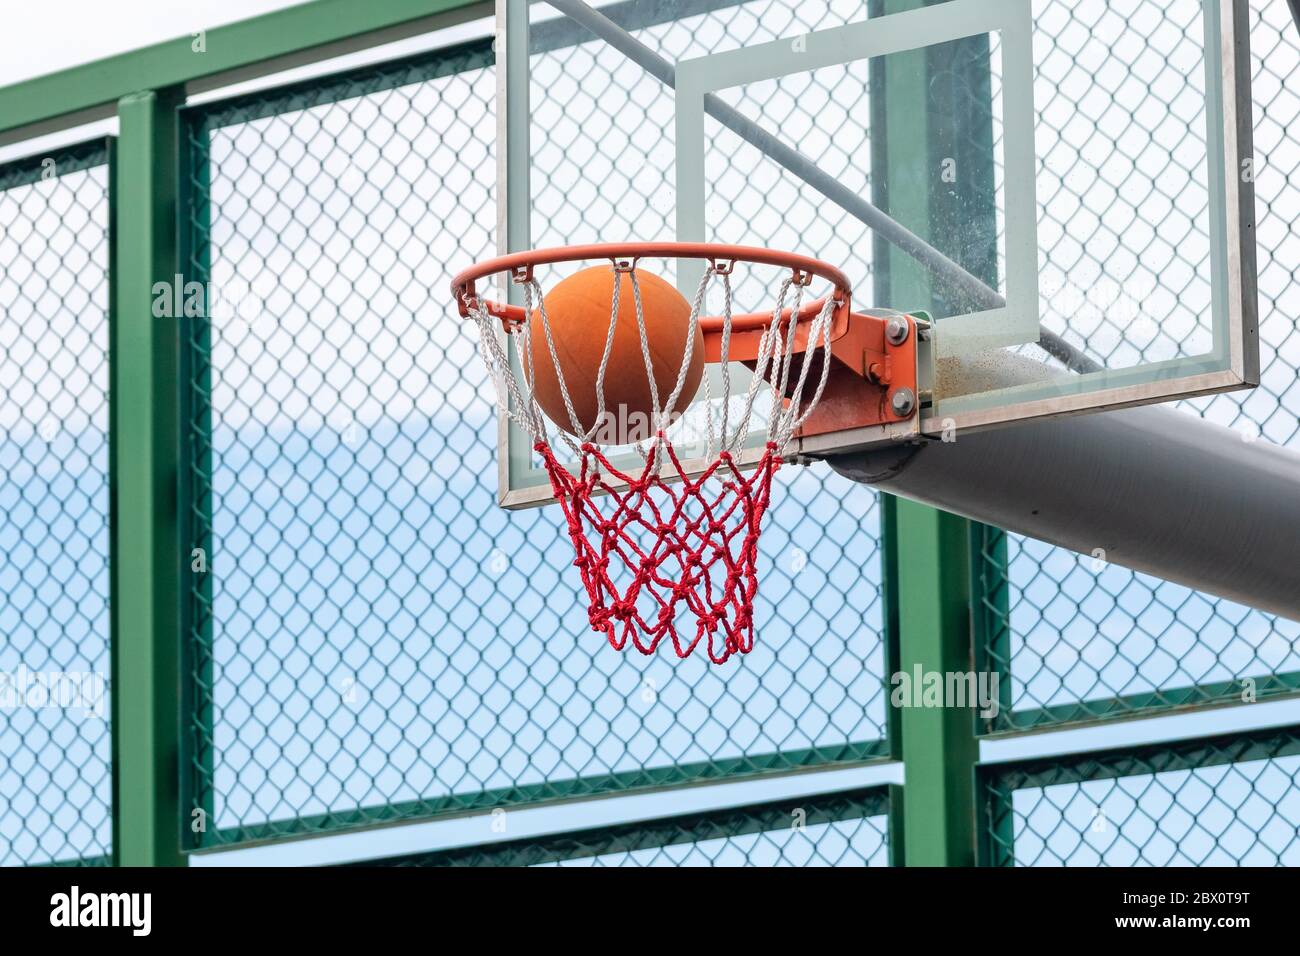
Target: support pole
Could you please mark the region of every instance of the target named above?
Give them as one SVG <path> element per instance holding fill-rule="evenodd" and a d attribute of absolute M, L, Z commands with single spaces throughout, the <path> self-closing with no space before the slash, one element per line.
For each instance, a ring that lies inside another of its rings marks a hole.
<path fill-rule="evenodd" d="M 131 866 L 183 865 L 179 776 L 181 717 L 181 591 L 182 557 L 178 487 L 180 448 L 179 334 L 176 318 L 153 316 L 154 284 L 163 280 L 169 289 L 177 272 L 178 93 L 165 91 L 127 95 L 119 103 L 120 128 L 113 173 L 114 243 L 111 350 L 112 623 L 113 853 L 115 864 Z"/>
<path fill-rule="evenodd" d="M 843 476 L 937 507 L 1261 610 L 1300 620 L 1300 571 L 1296 542 L 1300 540 L 1300 452 L 1248 436 L 1176 409 L 1156 405 L 1028 423 L 961 435 L 954 441 L 890 447 L 828 458 L 829 465 Z"/>
<path fill-rule="evenodd" d="M 987 39 L 975 37 L 941 51 L 922 49 L 875 59 L 869 63 L 872 199 L 885 215 L 920 224 L 993 220 L 992 122 Z M 895 677 L 916 694 L 918 678 L 937 677 L 947 685 L 947 674 L 974 672 L 971 615 L 972 534 L 983 531 L 960 517 L 884 495 L 887 597 L 891 602 L 889 645 Z M 971 706 L 897 706 L 889 685 L 891 753 L 901 753 L 905 775 L 900 812 L 891 817 L 891 827 L 902 828 L 895 841 L 895 858 L 910 866 L 962 866 L 976 863 L 975 764 L 979 750 Z M 937 280 L 933 270 L 877 231 L 873 247 L 875 301 L 912 302 L 948 315 L 953 287 Z M 996 282 L 995 230 L 989 227 L 987 245 L 969 244 L 962 257 L 981 283 Z M 955 160 L 964 177 L 958 188 L 939 188 L 938 173 L 947 157 Z M 876 17 L 920 6 L 917 0 L 873 0 L 870 11 Z M 990 105 L 986 111 L 972 108 L 982 102 Z"/>
<path fill-rule="evenodd" d="M 900 672 L 911 680 L 913 695 L 919 692 L 914 676 L 973 672 L 970 620 L 970 525 L 965 519 L 902 499 L 897 501 L 899 598 L 902 629 Z M 971 866 L 976 862 L 975 765 L 979 754 L 971 706 L 909 706 L 901 709 L 902 746 L 904 762 L 904 853 L 907 866 Z"/>

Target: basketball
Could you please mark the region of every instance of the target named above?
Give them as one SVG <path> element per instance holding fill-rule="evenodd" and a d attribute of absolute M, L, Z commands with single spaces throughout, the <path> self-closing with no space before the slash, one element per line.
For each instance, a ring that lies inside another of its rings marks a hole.
<path fill-rule="evenodd" d="M 615 272 L 608 265 L 588 267 L 558 282 L 543 298 L 557 356 L 575 412 L 584 432 L 596 424 L 598 412 L 596 381 L 609 332 Z M 626 272 L 617 274 L 620 285 L 618 316 L 604 382 L 606 420 L 592 440 L 610 445 L 651 438 L 654 409 L 641 344 L 631 277 Z M 678 378 L 686 348 L 691 306 L 684 296 L 665 280 L 638 269 L 636 274 L 659 403 L 666 402 Z M 567 433 L 573 431 L 547 341 L 540 313 L 536 309 L 528 319 L 534 362 L 534 392 L 538 403 L 548 418 Z M 698 390 L 704 367 L 703 334 L 697 323 L 694 333 L 694 346 L 682 391 L 672 411 L 680 412 L 688 406 Z"/>

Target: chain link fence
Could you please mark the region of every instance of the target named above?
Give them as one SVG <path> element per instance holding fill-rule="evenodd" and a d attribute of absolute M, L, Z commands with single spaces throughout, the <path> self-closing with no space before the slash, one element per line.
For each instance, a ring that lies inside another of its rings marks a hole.
<path fill-rule="evenodd" d="M 1067 722 L 1130 716 L 1166 708 L 1292 694 L 1300 687 L 1300 624 L 1107 563 L 1104 552 L 1081 556 L 1014 534 L 991 532 L 981 541 L 976 611 L 985 658 L 1010 671 L 1010 699 L 987 729 L 1007 731 Z M 1133 0 L 1093 6 L 1035 0 L 1036 103 L 1050 113 L 1068 88 L 1072 100 L 1108 103 L 1102 120 L 1138 132 L 1138 145 L 1120 159 L 1124 181 L 1139 184 L 1128 207 L 1091 208 L 1085 203 L 1058 202 L 1054 207 L 1075 210 L 1065 221 L 1046 207 L 1059 194 L 1088 198 L 1077 160 L 1039 169 L 1040 237 L 1058 232 L 1060 242 L 1048 250 L 1046 275 L 1075 268 L 1089 243 L 1107 248 L 1128 244 L 1143 255 L 1139 277 L 1102 275 L 1099 288 L 1137 281 L 1151 301 L 1177 301 L 1204 264 L 1184 251 L 1197 248 L 1194 219 L 1180 217 L 1206 205 L 1193 176 L 1176 163 L 1178 154 L 1203 128 L 1204 117 L 1167 106 L 1180 120 L 1168 128 L 1141 129 L 1139 111 L 1130 105 L 1163 69 L 1198 69 L 1199 58 L 1186 59 L 1187 46 L 1196 44 L 1200 2 L 1167 4 Z M 1261 385 L 1257 389 L 1180 403 L 1183 408 L 1240 431 L 1243 440 L 1300 446 L 1300 333 L 1295 325 L 1294 303 L 1300 299 L 1295 263 L 1300 260 L 1300 184 L 1300 99 L 1287 83 L 1300 66 L 1300 40 L 1285 3 L 1255 2 L 1250 11 L 1255 117 L 1255 174 L 1260 302 Z M 1107 320 L 1101 307 L 1083 300 L 1081 309 L 1098 317 L 1090 337 L 1066 334 L 1068 340 L 1109 364 L 1121 353 L 1160 358 L 1197 342 L 1193 319 L 1160 324 L 1160 335 L 1144 340 L 1141 323 L 1121 327 Z M 1053 150 L 1079 147 L 1088 138 L 1085 128 L 1048 128 Z M 1173 218 L 1151 216 L 1151 195 Z M 1167 329 L 1185 329 L 1187 338 L 1168 339 Z M 1052 158 L 1040 136 L 1040 157 Z"/>
<path fill-rule="evenodd" d="M 1300 859 L 1300 725 L 1272 730 L 988 768 L 981 774 L 985 825 L 984 863 L 1002 866 L 1295 866 Z"/>
<path fill-rule="evenodd" d="M 435 310 L 452 264 L 490 255 L 494 172 L 492 69 L 486 44 L 192 111 L 192 266 L 218 289 L 247 284 L 252 320 L 216 318 L 195 328 L 195 501 L 212 501 L 196 525 L 211 551 L 212 572 L 195 580 L 197 683 L 207 694 L 194 728 L 202 761 L 195 791 L 216 823 L 200 845 L 363 822 L 871 757 L 884 753 L 878 505 L 821 468 L 795 473 L 766 537 L 766 644 L 731 676 L 609 656 L 582 642 L 572 585 L 562 577 L 562 533 L 546 512 L 502 514 L 492 506 L 492 412 L 460 331 Z M 1294 691 L 1296 625 L 1107 564 L 986 528 L 976 560 L 980 653 L 1010 675 L 1007 703 L 986 729 L 998 732 L 1237 697 L 1247 676 L 1260 696 Z M 533 244 L 556 245 L 616 235 L 671 236 L 671 92 L 564 18 L 533 16 Z M 1088 132 L 1050 124 L 1063 96 L 1119 95 L 1102 84 L 1141 82 L 1155 96 L 1148 58 L 1174 61 L 1197 41 L 1192 4 L 1114 3 L 1095 18 L 1057 0 L 1037 0 L 1038 96 L 1059 149 Z M 613 6 L 606 11 L 659 54 L 674 60 L 851 21 L 856 4 L 792 10 L 780 3 L 707 6 L 655 23 L 652 4 Z M 1059 238 L 1043 266 L 1068 284 L 1085 235 L 1141 252 L 1149 299 L 1176 303 L 1197 261 L 1180 261 L 1178 236 L 1154 237 L 1169 261 L 1158 270 L 1142 231 L 1111 232 L 1110 220 L 1163 222 L 1145 199 L 1124 212 L 1076 203 L 1074 219 L 1061 220 L 1053 196 L 1079 186 L 1044 166 L 1039 228 Z M 1288 389 L 1298 349 L 1276 305 L 1292 279 L 1265 255 L 1265 387 L 1253 394 L 1188 403 L 1229 425 L 1256 420 L 1271 441 L 1296 436 Z M 1259 145 L 1261 211 L 1285 200 L 1289 93 L 1270 74 L 1256 42 L 1257 107 L 1282 135 Z M 1110 365 L 1195 349 L 1195 315 L 1181 339 L 1110 324 L 1099 308 L 1097 328 L 1072 342 Z M 626 130 L 629 152 L 608 168 L 573 116 L 603 115 Z M 1125 174 L 1149 182 L 1168 210 L 1195 201 L 1195 182 L 1167 195 L 1163 176 L 1131 156 Z M 1176 133 L 1148 130 L 1143 147 L 1171 157 L 1195 134 L 1195 117 Z M 1254 33 L 1294 56 L 1284 19 L 1254 11 Z M 730 214 L 761 221 L 764 196 L 727 196 Z M 871 274 L 866 239 L 837 251 Z M 1137 30 L 1147 42 L 1126 62 L 1123 42 Z M 417 204 L 437 210 L 442 229 L 416 213 Z M 1136 110 L 1108 123 L 1138 124 Z"/>
<path fill-rule="evenodd" d="M 108 365 L 109 231 L 108 146 L 103 140 L 0 166 L 0 854 L 0 865 L 103 861 L 111 848 L 111 745 L 108 693 L 109 655 L 109 514 Z"/>
<path fill-rule="evenodd" d="M 989 529 L 979 543 L 984 572 L 977 584 L 976 624 L 985 656 L 1011 673 L 1005 705 L 987 730 L 1004 731 L 1099 719 L 1130 717 L 1179 707 L 1261 700 L 1300 690 L 1300 624 L 1107 564 L 1103 555 L 1075 555 L 1030 539 Z M 998 866 L 1293 865 L 1300 861 L 1297 728 L 1290 728 L 1121 752 L 1038 761 L 985 772 L 986 861 Z M 1300 36 L 1285 3 L 1255 2 L 1250 7 L 1260 319 L 1261 385 L 1254 390 L 1180 403 L 1183 408 L 1240 431 L 1244 440 L 1300 445 L 1300 336 L 1293 313 L 1300 291 L 1295 265 L 1300 259 L 1300 97 L 1287 85 L 1300 65 Z"/>
<path fill-rule="evenodd" d="M 764 536 L 761 645 L 736 669 L 615 654 L 586 625 L 563 524 L 552 511 L 502 512 L 495 503 L 496 414 L 472 342 L 446 303 L 451 273 L 495 251 L 494 70 L 484 42 L 188 111 L 190 269 L 209 285 L 214 306 L 187 331 L 191 365 L 188 421 L 193 539 L 208 563 L 192 580 L 194 804 L 213 821 L 196 841 L 202 846 L 386 820 L 806 767 L 852 764 L 885 755 L 879 503 L 824 467 L 787 469 Z M 578 241 L 580 230 L 557 232 L 565 217 L 543 203 L 548 243 Z M 576 37 L 547 49 L 544 30 L 539 58 L 581 56 Z M 615 231 L 613 216 L 591 224 L 599 205 L 583 203 L 590 227 Z"/>
<path fill-rule="evenodd" d="M 626 824 L 559 835 L 427 853 L 386 860 L 383 865 L 409 867 L 502 866 L 580 866 L 603 867 L 700 866 L 890 866 L 894 850 L 889 844 L 890 791 L 877 787 L 778 803 L 768 803 Z"/>
<path fill-rule="evenodd" d="M 193 573 L 184 606 L 191 710 L 183 772 L 197 849 L 473 810 L 864 762 L 887 756 L 883 509 L 875 494 L 818 466 L 786 469 L 763 535 L 758 647 L 735 668 L 612 653 L 586 625 L 561 522 L 549 511 L 502 512 L 496 505 L 496 415 L 472 343 L 446 302 L 451 272 L 496 250 L 495 68 L 488 39 L 185 110 L 183 249 L 187 277 L 204 284 L 204 308 L 184 318 L 186 515 Z M 0 671 L 108 672 L 108 147 L 95 144 L 58 154 L 49 182 L 38 159 L 0 170 Z M 1002 733 L 1294 693 L 1300 684 L 1300 625 L 997 529 L 976 529 L 973 621 L 979 665 L 1002 672 L 1003 707 L 981 730 Z M 1017 865 L 1296 862 L 1295 729 L 982 768 L 986 862 Z M 532 24 L 534 245 L 673 236 L 671 91 L 540 3 Z M 1117 366 L 1195 350 L 1202 318 L 1183 315 L 1180 337 L 1098 318 L 1086 336 L 1065 330 L 1068 277 L 1099 243 L 1130 249 L 1152 301 L 1178 303 L 1200 269 L 1183 220 L 1156 215 L 1202 202 L 1193 179 L 1168 189 L 1169 163 L 1198 127 L 1145 129 L 1133 109 L 1088 114 L 1141 135 L 1121 175 L 1147 187 L 1128 209 L 1092 209 L 1078 180 L 1102 171 L 1040 169 L 1040 236 L 1057 236 L 1044 261 L 1047 322 L 1096 359 Z M 1300 98 L 1287 84 L 1300 66 L 1300 40 L 1283 2 L 1252 2 L 1262 386 L 1183 405 L 1254 440 L 1300 443 L 1300 340 L 1289 304 L 1299 300 Z M 889 855 L 888 799 L 879 789 L 799 800 L 807 825 L 793 828 L 789 801 L 403 858 L 402 864 L 883 864 Z M 99 859 L 110 851 L 110 742 L 106 700 L 102 720 L 44 708 L 0 709 L 0 863 Z M 1115 0 L 1103 6 L 1036 0 L 1037 100 L 1048 123 L 1039 151 L 1076 150 L 1090 130 L 1049 122 L 1065 98 L 1121 104 L 1157 94 L 1153 77 L 1196 45 L 1194 1 Z M 862 3 L 702 0 L 695 5 L 617 4 L 602 9 L 670 62 L 860 19 Z M 799 190 L 790 209 L 755 191 L 715 198 L 724 222 L 798 221 L 819 203 Z M 848 221 L 807 239 L 806 250 L 872 277 L 873 244 Z M 608 167 L 572 116 L 603 116 L 627 134 L 628 153 Z M 834 105 L 862 75 L 824 70 L 803 94 Z M 842 173 L 868 192 L 873 170 L 841 159 Z M 827 105 L 819 114 L 838 129 L 851 118 Z"/>

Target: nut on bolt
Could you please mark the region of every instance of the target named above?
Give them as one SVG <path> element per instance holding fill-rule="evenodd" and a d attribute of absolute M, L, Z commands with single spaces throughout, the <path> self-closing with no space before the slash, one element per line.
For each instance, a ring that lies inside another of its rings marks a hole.
<path fill-rule="evenodd" d="M 916 404 L 913 390 L 902 386 L 891 395 L 891 408 L 896 415 L 903 417 L 910 415 L 914 409 Z"/>
<path fill-rule="evenodd" d="M 885 331 L 885 335 L 888 342 L 895 346 L 902 345 L 907 339 L 909 332 L 909 324 L 905 318 L 899 317 L 893 317 L 888 320 Z"/>

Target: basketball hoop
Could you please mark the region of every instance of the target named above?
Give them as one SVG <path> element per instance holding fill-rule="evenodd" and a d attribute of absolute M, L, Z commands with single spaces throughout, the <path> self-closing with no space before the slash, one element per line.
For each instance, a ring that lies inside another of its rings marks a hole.
<path fill-rule="evenodd" d="M 459 311 L 478 325 L 480 352 L 498 389 L 499 405 L 530 437 L 563 512 L 589 606 L 589 624 L 617 650 L 631 645 L 648 656 L 667 638 L 680 659 L 702 645 L 712 663 L 753 649 L 758 541 L 775 474 L 793 438 L 809 420 L 832 379 L 832 345 L 849 331 L 851 288 L 843 272 L 828 264 L 803 256 L 757 248 L 697 243 L 625 243 L 539 250 L 494 258 L 456 275 L 451 286 Z M 650 425 L 646 440 L 634 444 L 642 462 L 634 469 L 617 469 L 599 440 L 609 389 L 628 389 L 633 374 L 648 384 Z M 608 301 L 608 313 L 577 315 L 548 315 L 547 297 L 534 275 L 537 266 L 591 260 L 609 262 L 608 283 L 593 297 L 590 276 L 575 302 Z M 701 260 L 705 268 L 688 310 L 666 338 L 667 318 L 648 314 L 645 304 L 653 274 L 637 272 L 646 258 Z M 706 361 L 720 365 L 722 396 L 710 395 L 709 376 L 704 374 L 705 450 L 702 467 L 687 470 L 667 433 L 676 409 L 688 402 L 691 374 L 699 385 L 699 343 Z M 732 314 L 732 275 L 738 263 L 779 267 L 770 312 Z M 743 470 L 740 459 L 758 396 L 764 393 L 772 399 L 762 447 Z M 503 272 L 522 290 L 523 306 L 488 301 L 476 293 L 477 281 Z M 742 361 L 754 372 L 735 416 L 730 413 L 730 362 Z M 722 287 L 722 314 L 703 316 L 705 297 L 715 282 Z M 831 284 L 829 295 L 805 302 L 814 276 Z M 593 359 L 576 368 L 571 358 L 575 336 Z M 570 471 L 556 454 L 563 443 L 577 465 Z M 513 342 L 520 367 L 514 370 L 501 331 Z M 578 378 L 586 379 L 594 395 L 574 394 Z M 666 351 L 678 365 L 674 374 L 665 374 Z M 568 319 L 570 342 L 559 341 Z M 629 339 L 628 321 L 635 320 L 636 336 Z M 854 366 L 866 364 L 860 348 Z M 715 418 L 714 397 L 723 399 Z"/>

